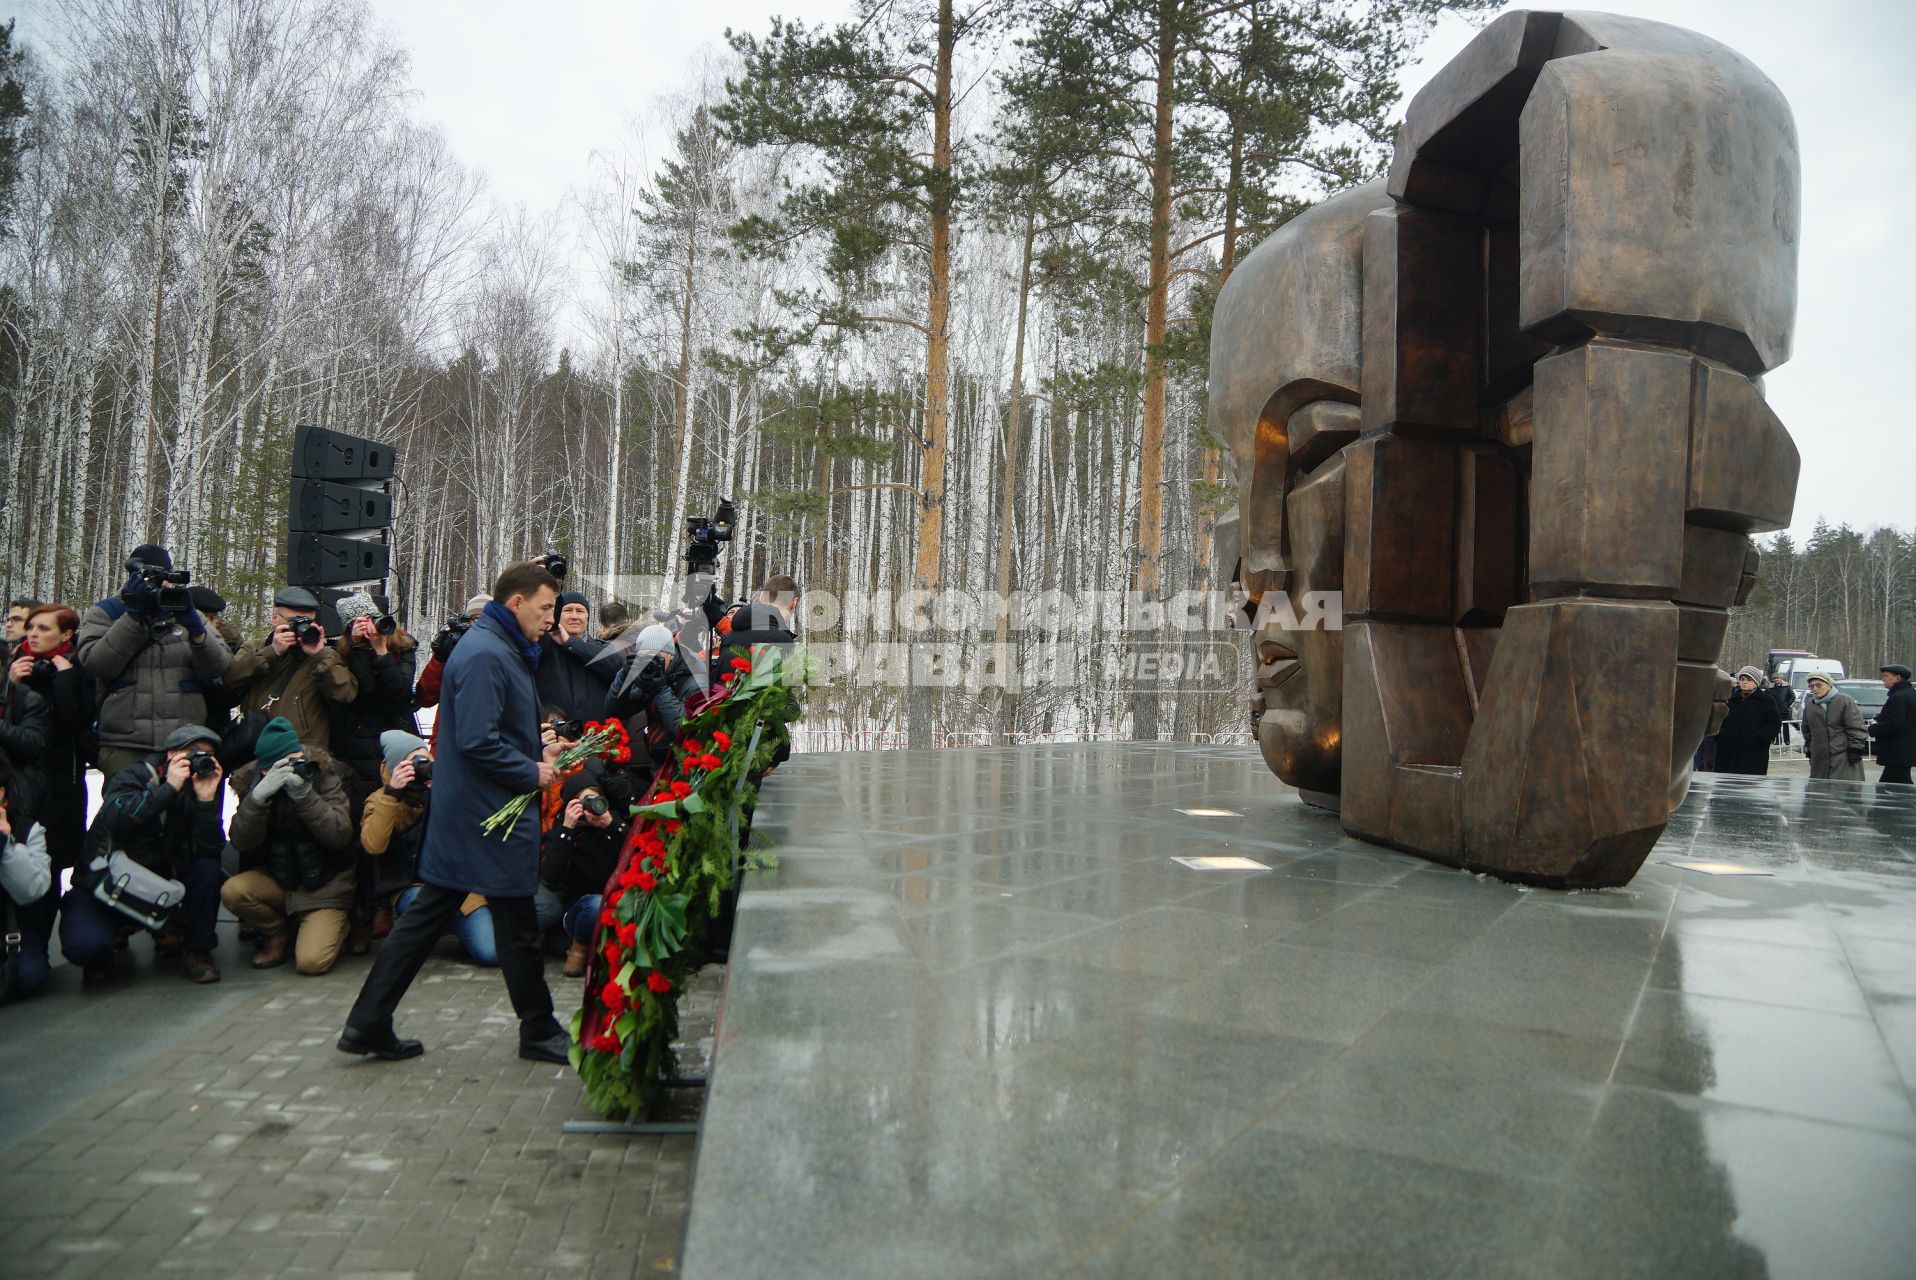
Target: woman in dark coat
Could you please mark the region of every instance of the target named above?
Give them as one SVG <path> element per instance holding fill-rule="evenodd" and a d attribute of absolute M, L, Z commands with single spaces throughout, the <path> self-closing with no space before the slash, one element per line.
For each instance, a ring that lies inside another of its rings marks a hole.
<path fill-rule="evenodd" d="M 1727 715 L 1717 735 L 1716 772 L 1760 776 L 1767 775 L 1770 746 L 1779 733 L 1781 717 L 1777 702 L 1762 685 L 1762 672 L 1747 665 L 1737 673 L 1737 687 L 1729 695 Z"/>
<path fill-rule="evenodd" d="M 86 829 L 85 740 L 94 719 L 90 683 L 73 659 L 79 615 L 70 605 L 54 603 L 37 607 L 28 616 L 25 638 L 16 653 L 7 677 L 38 694 L 50 711 L 47 746 L 38 766 L 45 786 L 37 818 L 47 833 L 47 846 L 54 874 L 76 865 Z"/>
<path fill-rule="evenodd" d="M 348 798 L 356 833 L 367 799 L 383 785 L 381 734 L 390 730 L 416 735 L 413 684 L 416 643 L 404 629 L 396 627 L 387 635 L 379 630 L 379 611 L 373 599 L 362 591 L 342 597 L 335 605 L 343 630 L 335 646 L 358 688 L 355 699 L 334 709 L 331 736 L 331 754 L 347 771 Z M 358 857 L 357 897 L 345 946 L 350 954 L 365 954 L 371 941 L 388 935 L 392 922 L 390 910 L 383 910 L 375 900 L 376 866 L 362 850 Z"/>

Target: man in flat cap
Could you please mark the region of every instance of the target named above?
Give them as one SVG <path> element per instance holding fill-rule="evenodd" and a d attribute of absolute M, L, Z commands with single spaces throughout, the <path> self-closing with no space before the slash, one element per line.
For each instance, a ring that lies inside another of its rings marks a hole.
<path fill-rule="evenodd" d="M 1916 689 L 1910 685 L 1911 669 L 1904 664 L 1894 663 L 1879 668 L 1889 695 L 1870 729 L 1876 744 L 1876 762 L 1883 766 L 1880 782 L 1908 784 L 1912 782 L 1911 767 L 1916 764 Z"/>
<path fill-rule="evenodd" d="M 324 750 L 330 748 L 333 710 L 352 703 L 358 694 L 357 683 L 336 649 L 328 645 L 324 628 L 318 618 L 319 602 L 308 590 L 290 586 L 278 592 L 273 599 L 270 634 L 242 645 L 223 681 L 247 721 L 261 724 L 277 715 L 290 722 L 300 742 Z M 228 760 L 235 769 L 244 761 Z"/>

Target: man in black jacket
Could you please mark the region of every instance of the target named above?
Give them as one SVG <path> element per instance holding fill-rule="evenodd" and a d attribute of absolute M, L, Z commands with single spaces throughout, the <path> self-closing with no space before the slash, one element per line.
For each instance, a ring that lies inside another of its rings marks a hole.
<path fill-rule="evenodd" d="M 1904 664 L 1890 664 L 1879 668 L 1889 695 L 1870 729 L 1876 744 L 1876 761 L 1884 767 L 1880 782 L 1908 784 L 1912 782 L 1911 767 L 1916 764 L 1916 689 L 1910 685 L 1911 669 Z"/>
<path fill-rule="evenodd" d="M 590 606 L 586 596 L 576 591 L 560 592 L 552 628 L 540 639 L 541 657 L 535 679 L 542 704 L 563 708 L 567 719 L 583 721 L 598 719 L 610 688 L 621 667 L 615 655 L 606 653 L 606 643 L 590 635 Z"/>
<path fill-rule="evenodd" d="M 106 782 L 99 811 L 88 833 L 84 863 L 120 850 L 143 866 L 184 884 L 184 896 L 173 926 L 184 933 L 183 973 L 191 982 L 217 983 L 221 976 L 211 954 L 217 943 L 216 925 L 222 872 L 219 859 L 224 843 L 221 806 L 222 773 L 216 757 L 220 736 L 207 726 L 189 725 L 174 729 L 163 741 L 162 750 L 120 770 Z M 60 902 L 60 939 L 66 959 L 95 977 L 109 965 L 123 917 L 92 895 L 94 876 L 84 867 Z"/>
<path fill-rule="evenodd" d="M 1792 713 L 1796 702 L 1796 696 L 1786 677 L 1780 674 L 1773 677 L 1773 683 L 1768 692 L 1776 701 L 1779 713 L 1781 738 L 1784 745 L 1788 746 L 1790 740 L 1789 731 Z"/>

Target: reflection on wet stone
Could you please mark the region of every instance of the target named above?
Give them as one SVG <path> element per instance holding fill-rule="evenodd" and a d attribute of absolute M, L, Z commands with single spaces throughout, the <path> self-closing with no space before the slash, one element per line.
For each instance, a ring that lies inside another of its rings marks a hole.
<path fill-rule="evenodd" d="M 1209 1275 L 1884 1276 L 1916 1252 L 1916 873 L 1916 799 L 1866 785 L 1703 778 L 1671 820 L 1669 841 L 1627 888 L 1571 893 L 1525 888 L 1364 847 L 1270 786 L 1246 749 L 1085 745 L 944 752 L 931 788 L 906 753 L 796 757 L 758 812 L 782 867 L 749 880 L 739 915 L 690 1210 L 683 1272 L 687 1277 Z M 823 790 L 894 805 L 903 793 L 944 837 L 874 839 L 886 826 L 856 807 L 785 809 L 780 793 Z M 1228 874 L 1185 870 L 1171 856 L 1245 852 L 1253 837 L 1301 852 L 1249 851 L 1273 871 Z M 1669 865 L 1680 858 L 1760 865 L 1767 878 L 1710 877 Z M 1863 825 L 1889 839 L 1850 856 L 1849 834 Z M 1182 818 L 1178 806 L 1234 808 L 1243 818 Z M 1025 829 L 1020 807 L 1041 793 L 1046 811 Z M 1289 874 L 1315 860 L 1337 875 Z"/>

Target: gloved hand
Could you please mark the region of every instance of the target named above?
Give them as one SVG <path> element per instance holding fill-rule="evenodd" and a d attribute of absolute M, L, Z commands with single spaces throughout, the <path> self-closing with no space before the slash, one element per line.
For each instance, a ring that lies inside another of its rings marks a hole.
<path fill-rule="evenodd" d="M 432 655 L 444 664 L 448 659 L 461 636 L 449 628 L 441 630 L 434 638 L 430 646 Z"/>
<path fill-rule="evenodd" d="M 1854 764 L 1860 763 L 1864 758 L 1866 753 L 1865 748 L 1856 746 L 1850 746 L 1847 750 L 1847 758 L 1849 763 Z"/>
<path fill-rule="evenodd" d="M 286 795 L 296 801 L 305 799 L 312 791 L 312 785 L 309 779 L 296 772 L 290 772 L 283 785 L 283 789 Z"/>
<path fill-rule="evenodd" d="M 293 762 L 290 757 L 280 759 L 257 780 L 250 793 L 251 798 L 267 803 L 283 789 L 288 789 L 291 781 L 298 777 L 293 770 Z"/>
<path fill-rule="evenodd" d="M 129 613 L 143 616 L 150 613 L 153 599 L 151 591 L 145 580 L 140 574 L 132 573 L 118 596 Z"/>
<path fill-rule="evenodd" d="M 196 609 L 190 607 L 176 615 L 180 624 L 191 637 L 196 639 L 204 636 L 207 632 L 206 624 L 202 616 Z"/>

